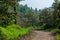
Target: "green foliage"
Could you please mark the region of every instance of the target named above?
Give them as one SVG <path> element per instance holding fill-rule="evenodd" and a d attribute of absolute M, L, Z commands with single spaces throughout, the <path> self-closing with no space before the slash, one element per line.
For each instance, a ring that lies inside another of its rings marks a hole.
<path fill-rule="evenodd" d="M 21 36 L 27 33 L 29 30 L 28 28 L 21 28 L 20 26 L 13 24 L 14 25 L 7 26 L 7 28 L 6 29 L 12 33 L 14 33 L 12 34 L 16 37 Z"/>
<path fill-rule="evenodd" d="M 36 30 L 44 30 L 45 28 L 44 29 L 45 25 L 43 25 L 41 26 L 35 27 Z"/>
<path fill-rule="evenodd" d="M 56 40 L 60 40 L 60 34 L 56 34 Z"/>
<path fill-rule="evenodd" d="M 2 27 L 0 27 L 0 33 L 1 31 L 0 35 L 0 39 L 3 40 L 8 40 L 12 39 L 13 36 L 11 32 L 6 29 Z"/>
<path fill-rule="evenodd" d="M 30 27 L 26 28 L 21 28 L 20 26 L 13 24 L 6 27 L 7 28 L 0 27 L 0 33 L 1 31 L 0 36 L 1 34 L 0 39 L 3 40 L 15 40 L 13 39 L 24 35 L 28 33 L 28 32 L 31 28 Z"/>
<path fill-rule="evenodd" d="M 0 6 L 0 25 L 6 27 L 8 25 L 15 22 L 13 20 L 15 20 L 15 12 L 14 12 L 14 5 L 13 4 L 15 4 L 15 2 L 16 0 L 13 0 L 14 1 L 14 3 L 12 3 L 12 0 L 9 1 L 8 0 L 2 0 L 1 2 L 2 2 Z M 13 10 L 12 12 L 10 8 L 12 8 Z M 11 3 L 12 3 L 12 4 Z M 13 6 L 12 6 L 13 5 Z"/>
<path fill-rule="evenodd" d="M 23 1 L 21 0 L 0 0 L 0 25 L 5 27 L 10 24 L 12 24 L 16 22 L 17 10 L 17 6 L 19 1 Z"/>
<path fill-rule="evenodd" d="M 39 25 L 37 24 L 39 21 L 39 16 L 37 12 L 34 12 L 37 10 L 32 10 L 34 9 L 30 8 L 26 5 L 22 6 L 24 5 L 20 5 L 18 8 L 18 13 L 19 11 L 18 17 L 19 15 L 19 21 L 18 21 L 20 25 L 24 27 L 25 26 L 35 25 L 34 26 Z"/>
<path fill-rule="evenodd" d="M 16 25 L 9 25 L 9 27 L 8 25 L 6 29 L 12 33 L 14 38 L 18 37 L 20 34 L 20 30 L 21 30 L 20 26 Z"/>
<path fill-rule="evenodd" d="M 22 30 L 20 30 L 20 36 L 22 36 L 28 33 L 29 29 L 27 28 L 22 28 Z"/>
<path fill-rule="evenodd" d="M 52 30 L 51 30 L 53 34 L 57 35 L 56 34 L 58 33 L 59 35 L 60 31 L 59 32 L 60 29 L 56 28 Z"/>
<path fill-rule="evenodd" d="M 59 26 L 60 22 L 60 1 L 59 0 L 55 0 L 54 5 L 53 3 L 54 13 L 53 12 L 54 16 L 55 26 L 57 26 L 59 29 L 60 25 Z"/>

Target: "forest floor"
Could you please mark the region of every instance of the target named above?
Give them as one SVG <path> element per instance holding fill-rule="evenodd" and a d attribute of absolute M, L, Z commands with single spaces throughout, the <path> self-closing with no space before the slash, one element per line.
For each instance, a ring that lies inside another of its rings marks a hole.
<path fill-rule="evenodd" d="M 22 37 L 17 38 L 16 40 L 56 40 L 54 35 L 50 32 L 46 31 L 30 31 L 32 32 L 28 32 L 30 33 Z"/>

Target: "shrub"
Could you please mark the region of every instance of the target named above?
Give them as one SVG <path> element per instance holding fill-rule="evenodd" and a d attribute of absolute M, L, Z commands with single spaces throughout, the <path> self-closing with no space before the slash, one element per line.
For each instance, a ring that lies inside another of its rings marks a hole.
<path fill-rule="evenodd" d="M 60 40 L 60 34 L 56 34 L 56 40 Z"/>
<path fill-rule="evenodd" d="M 13 25 L 6 26 L 8 27 L 6 29 L 12 33 L 14 38 L 19 37 L 17 36 L 21 36 L 25 34 L 29 31 L 29 28 L 22 28 L 18 25 L 13 24 Z"/>
<path fill-rule="evenodd" d="M 57 32 L 59 35 L 60 31 L 58 28 L 56 28 L 52 30 L 52 34 L 53 32 L 56 36 Z"/>
<path fill-rule="evenodd" d="M 0 27 L 0 39 L 3 40 L 8 40 L 12 39 L 12 35 L 13 36 L 11 32 L 6 29 L 2 27 Z"/>
<path fill-rule="evenodd" d="M 12 33 L 14 38 L 18 37 L 20 34 L 21 27 L 17 25 L 13 24 L 13 25 L 6 26 L 8 27 L 6 29 Z"/>
<path fill-rule="evenodd" d="M 1 34 L 0 39 L 3 40 L 15 40 L 13 39 L 21 36 L 27 34 L 30 29 L 30 27 L 25 28 L 21 28 L 20 26 L 13 24 L 6 27 L 7 28 L 0 27 L 0 33 L 1 31 L 0 36 Z"/>
<path fill-rule="evenodd" d="M 36 30 L 44 30 L 45 28 L 44 29 L 45 25 L 43 25 L 41 26 L 35 27 Z"/>

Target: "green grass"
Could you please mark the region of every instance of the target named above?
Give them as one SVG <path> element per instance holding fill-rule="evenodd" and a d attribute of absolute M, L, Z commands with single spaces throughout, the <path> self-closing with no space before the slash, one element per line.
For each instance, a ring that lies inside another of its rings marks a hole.
<path fill-rule="evenodd" d="M 1 34 L 0 37 L 1 40 L 5 40 L 12 39 L 13 35 L 11 32 L 6 29 L 2 27 L 0 27 L 0 29 L 1 33 L 0 34 Z"/>
<path fill-rule="evenodd" d="M 60 34 L 56 34 L 56 40 L 60 40 Z"/>
<path fill-rule="evenodd" d="M 0 27 L 1 35 L 0 37 L 1 40 L 3 38 L 4 40 L 12 40 L 15 38 L 22 36 L 28 33 L 31 28 L 32 27 L 22 28 L 20 26 L 13 24 L 6 27 L 6 28 Z M 4 38 L 3 38 L 4 37 Z"/>

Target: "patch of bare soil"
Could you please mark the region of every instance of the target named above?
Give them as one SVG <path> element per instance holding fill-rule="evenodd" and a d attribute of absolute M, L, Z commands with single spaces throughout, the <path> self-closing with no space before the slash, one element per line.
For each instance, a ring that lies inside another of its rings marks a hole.
<path fill-rule="evenodd" d="M 17 38 L 16 40 L 55 40 L 55 36 L 53 36 L 51 32 L 41 31 L 32 31 L 30 32 L 26 35 L 22 37 Z"/>

